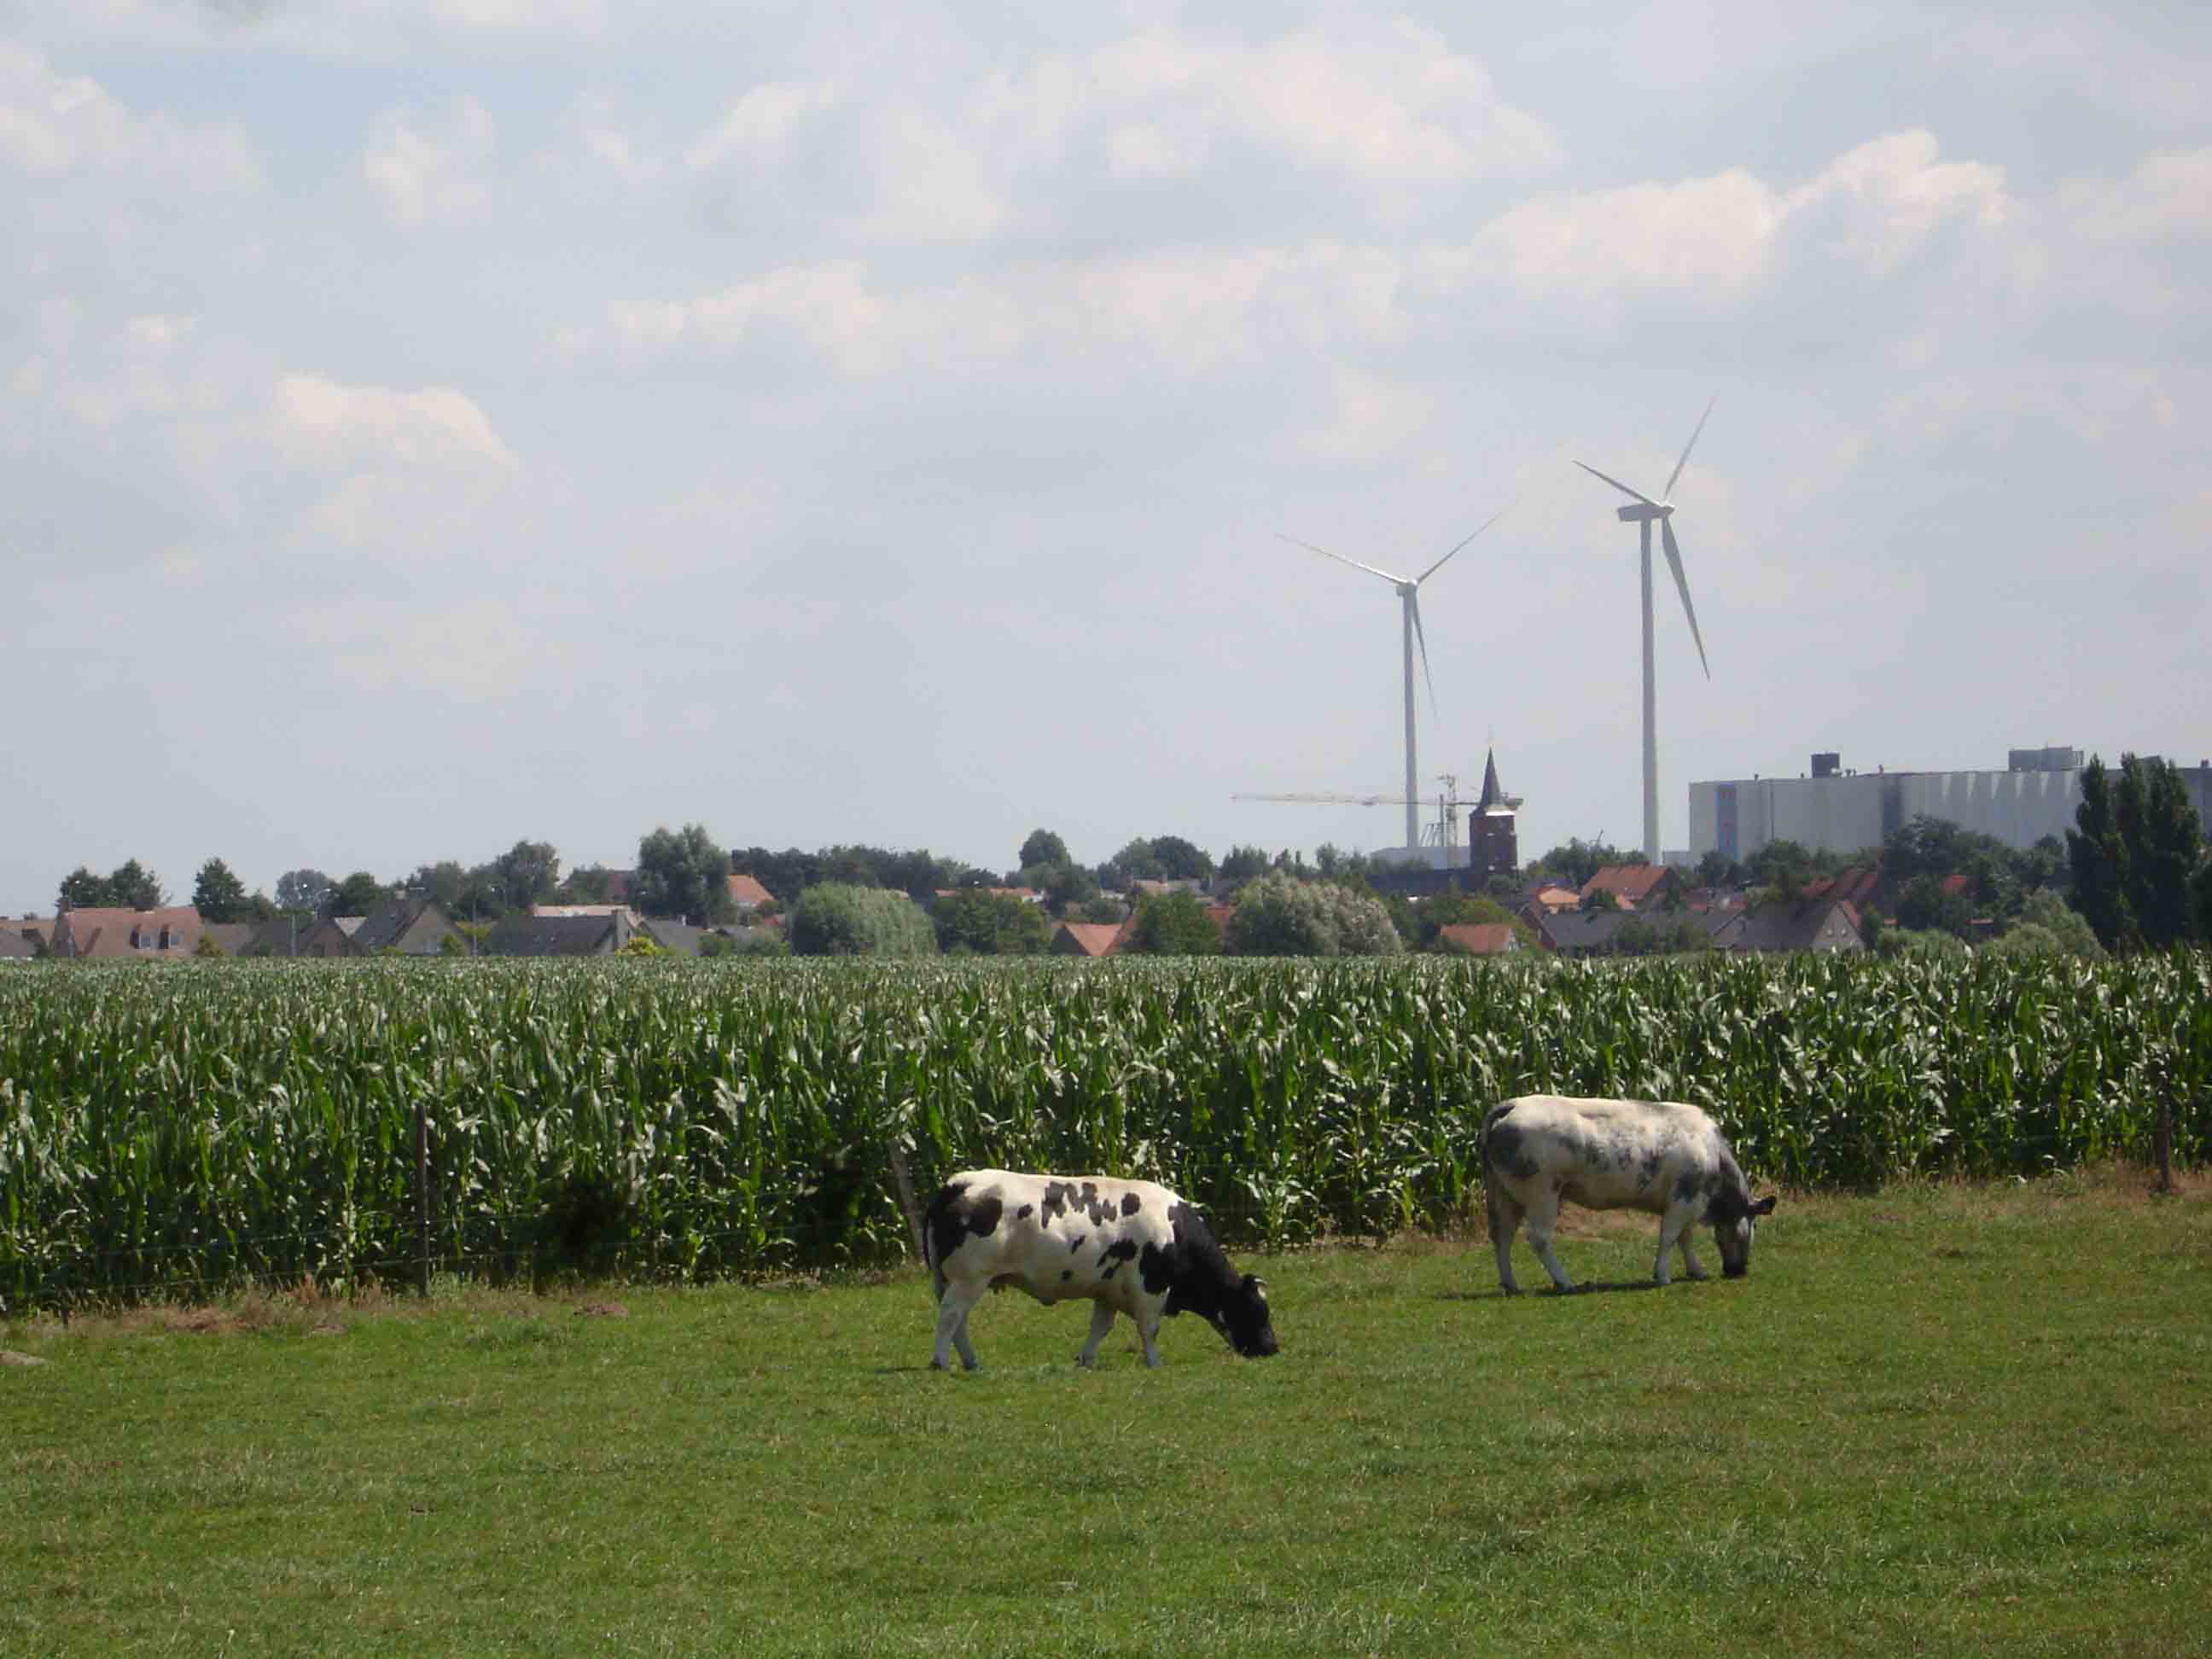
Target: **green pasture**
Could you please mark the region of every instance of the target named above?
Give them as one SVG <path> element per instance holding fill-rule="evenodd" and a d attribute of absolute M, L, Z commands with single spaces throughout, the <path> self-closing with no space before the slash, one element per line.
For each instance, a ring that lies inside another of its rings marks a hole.
<path fill-rule="evenodd" d="M 1 1326 L 0 1634 L 6 1655 L 575 1654 L 2185 1654 L 2212 1645 L 2212 1187 L 2160 1199 L 2109 1167 L 2026 1183 L 1893 1185 L 1868 1195 L 1784 1198 L 1745 1279 L 1649 1288 L 1650 1219 L 1577 1217 L 1559 1248 L 1590 1294 L 1499 1297 L 1486 1244 L 1405 1238 L 1387 1246 L 1240 1255 L 1269 1276 L 1282 1356 L 1241 1362 L 1197 1321 L 1170 1322 L 1161 1371 L 1145 1371 L 1125 1322 L 1091 1375 L 1073 1370 L 1085 1312 L 995 1297 L 974 1316 L 982 1372 L 929 1373 L 930 1303 L 921 1274 L 681 1289 L 599 1285 L 542 1297 L 441 1283 L 431 1298 L 329 1299 L 307 1291 Z"/>

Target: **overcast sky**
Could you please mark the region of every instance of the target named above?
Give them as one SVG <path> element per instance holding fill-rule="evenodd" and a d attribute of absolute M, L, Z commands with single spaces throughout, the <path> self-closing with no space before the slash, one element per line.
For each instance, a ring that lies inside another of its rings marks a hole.
<path fill-rule="evenodd" d="M 1420 569 L 1511 499 L 1519 504 L 1423 590 L 1439 719 L 1421 706 L 1421 771 L 1475 781 L 1492 741 L 1530 855 L 1571 835 L 1641 837 L 1635 532 L 1573 457 L 1656 492 L 1709 397 L 1719 402 L 1674 499 L 1711 681 L 1661 569 L 1658 685 L 1664 842 L 1684 846 L 1692 780 L 1801 772 L 1816 748 L 1865 768 L 2001 767 L 2013 745 L 2212 754 L 2212 12 L 2202 7 L 1406 6 L 629 4 L 617 0 L 0 0 L 0 908 L 48 911 L 64 872 L 140 858 L 183 900 L 211 854 L 261 888 L 296 866 L 381 876 L 549 839 L 569 863 L 631 863 L 641 832 L 699 820 L 724 844 L 915 846 L 1001 869 L 1040 824 L 1095 863 L 1135 836 L 1375 848 L 1402 839 L 1394 811 L 1231 802 L 1234 791 L 1389 791 L 1402 781 L 1398 604 L 1386 584 L 1278 540 L 1281 531 L 1385 568 Z"/>

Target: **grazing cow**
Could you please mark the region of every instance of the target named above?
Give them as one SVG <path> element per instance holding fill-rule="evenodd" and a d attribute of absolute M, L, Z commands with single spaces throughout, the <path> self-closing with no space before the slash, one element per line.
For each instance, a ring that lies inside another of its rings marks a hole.
<path fill-rule="evenodd" d="M 1101 1176 L 1057 1176 L 980 1169 L 954 1175 L 927 1206 L 923 1247 L 939 1305 L 932 1367 L 948 1370 L 953 1347 L 969 1370 L 979 1364 L 966 1328 L 969 1312 L 988 1290 L 1013 1285 L 1046 1304 L 1085 1297 L 1095 1304 L 1089 1334 L 1076 1363 L 1091 1367 L 1118 1310 L 1135 1320 L 1147 1366 L 1160 1365 L 1156 1338 L 1162 1317 L 1188 1311 L 1206 1318 L 1239 1354 L 1256 1358 L 1278 1352 L 1261 1280 L 1234 1271 L 1200 1212 L 1170 1189 L 1154 1183 Z"/>
<path fill-rule="evenodd" d="M 1552 1249 L 1552 1235 L 1562 1199 L 1593 1209 L 1632 1208 L 1661 1217 L 1655 1282 L 1669 1283 L 1668 1256 L 1679 1242 L 1689 1278 L 1707 1277 L 1692 1249 L 1689 1229 L 1701 1218 L 1712 1224 L 1726 1275 L 1741 1278 L 1748 1269 L 1755 1219 L 1774 1210 L 1773 1195 L 1753 1202 L 1747 1182 L 1716 1123 L 1701 1110 L 1687 1104 L 1539 1096 L 1508 1099 L 1487 1112 L 1480 1140 L 1491 1238 L 1495 1245 L 1501 1286 L 1507 1294 L 1518 1293 L 1510 1263 L 1510 1242 L 1525 1215 L 1530 1243 L 1560 1292 L 1575 1288 Z"/>

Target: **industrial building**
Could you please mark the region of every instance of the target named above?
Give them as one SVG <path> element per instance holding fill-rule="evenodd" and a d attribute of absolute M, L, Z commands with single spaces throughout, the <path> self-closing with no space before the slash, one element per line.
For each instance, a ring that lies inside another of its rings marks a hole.
<path fill-rule="evenodd" d="M 1919 815 L 1938 818 L 2021 849 L 2075 827 L 2084 757 L 2078 748 L 2051 747 L 2012 750 L 2002 770 L 1915 771 L 1846 769 L 1836 751 L 1814 753 L 1808 773 L 1796 778 L 1753 778 L 1692 783 L 1688 792 L 1692 860 L 1717 850 L 1732 860 L 1746 860 L 1774 840 L 1790 840 L 1814 851 L 1848 853 L 1878 846 L 1893 831 Z M 2202 821 L 2212 826 L 2212 760 L 2177 769 Z M 2117 756 L 2106 764 L 2117 773 Z"/>

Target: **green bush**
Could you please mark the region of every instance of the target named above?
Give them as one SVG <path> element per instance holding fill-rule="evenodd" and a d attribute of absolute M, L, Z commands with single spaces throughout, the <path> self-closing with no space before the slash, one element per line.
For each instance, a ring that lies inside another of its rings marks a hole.
<path fill-rule="evenodd" d="M 1372 894 L 1335 881 L 1304 881 L 1273 872 L 1243 886 L 1224 930 L 1224 947 L 1234 955 L 1291 957 L 1388 956 L 1399 955 L 1405 948 L 1383 903 Z"/>
<path fill-rule="evenodd" d="M 937 954 L 937 941 L 929 918 L 902 891 L 824 882 L 804 891 L 789 919 L 789 945 L 793 955 L 907 958 Z"/>

